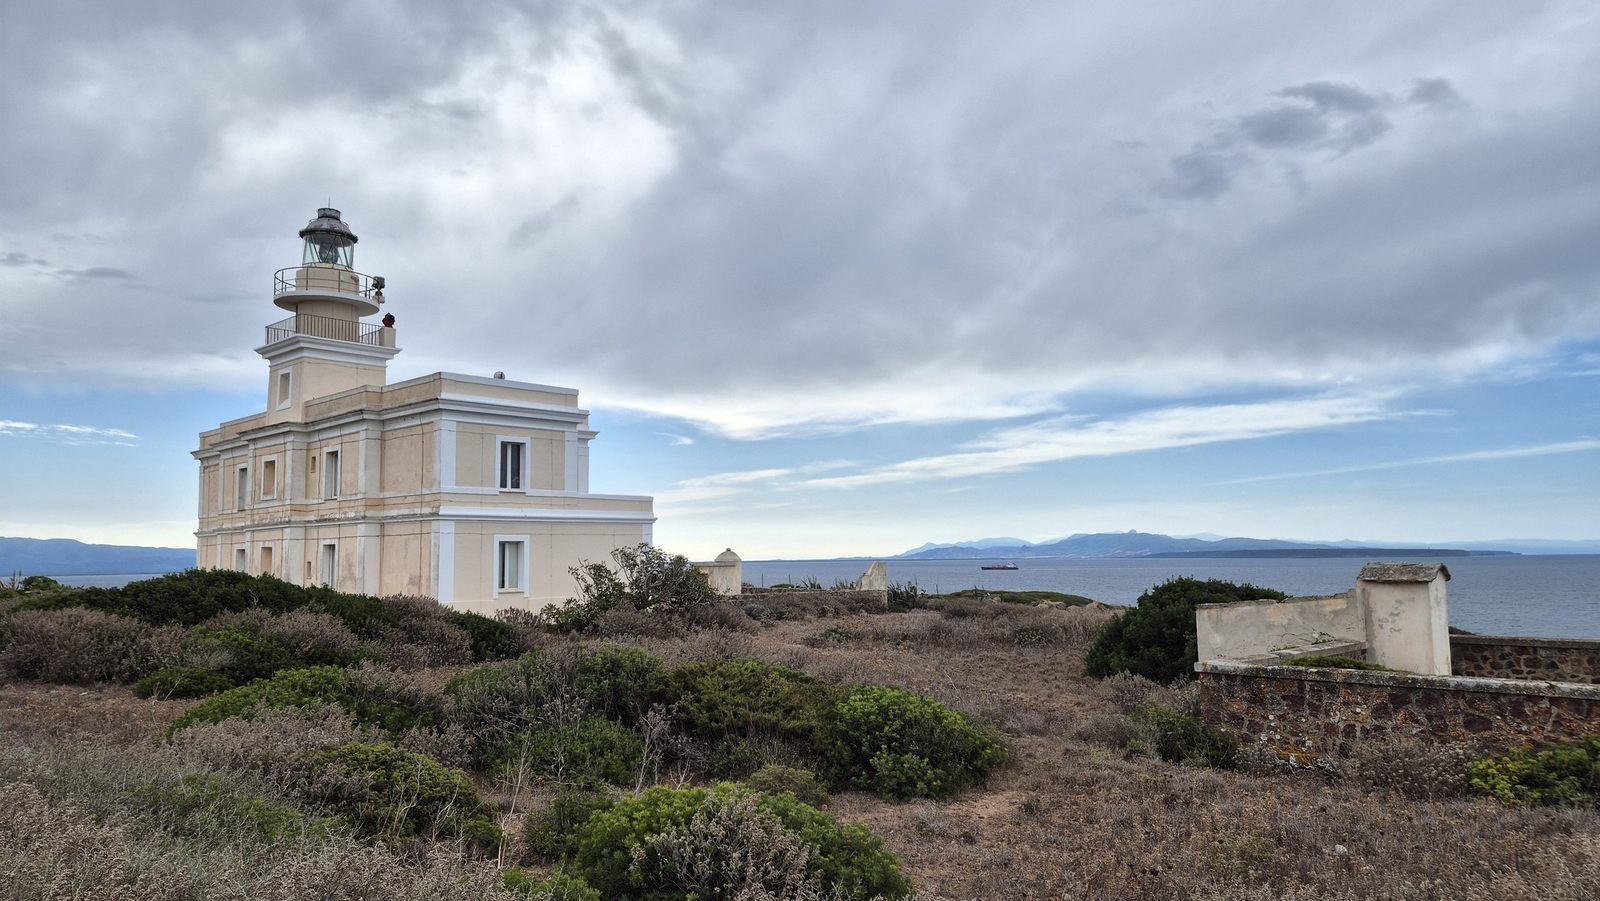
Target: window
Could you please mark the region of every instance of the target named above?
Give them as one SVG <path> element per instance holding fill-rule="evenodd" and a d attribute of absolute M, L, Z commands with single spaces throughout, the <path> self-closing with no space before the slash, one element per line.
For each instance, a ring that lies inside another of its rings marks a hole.
<path fill-rule="evenodd" d="M 321 546 L 321 583 L 328 587 L 335 587 L 337 582 L 337 572 L 338 556 L 336 543 L 326 543 Z"/>
<path fill-rule="evenodd" d="M 274 560 L 273 549 L 271 546 L 262 546 L 259 553 L 260 559 L 260 569 L 261 573 L 269 575 L 273 573 L 273 564 Z"/>
<path fill-rule="evenodd" d="M 262 498 L 267 499 L 275 498 L 276 492 L 276 484 L 277 480 L 275 460 L 268 460 L 263 463 L 262 473 L 263 472 L 261 488 Z"/>
<path fill-rule="evenodd" d="M 242 510 L 246 508 L 249 497 L 250 487 L 249 470 L 248 466 L 238 467 L 237 474 L 236 510 Z"/>
<path fill-rule="evenodd" d="M 235 552 L 234 569 L 241 572 L 247 571 L 248 565 L 248 553 L 246 548 L 237 548 Z"/>
<path fill-rule="evenodd" d="M 278 374 L 277 381 L 277 409 L 283 409 L 289 407 L 291 403 L 292 371 L 283 371 Z"/>
<path fill-rule="evenodd" d="M 501 439 L 499 443 L 499 477 L 498 486 L 502 489 L 521 490 L 524 486 L 524 470 L 526 454 L 526 442 Z"/>
<path fill-rule="evenodd" d="M 525 564 L 526 542 L 518 540 L 496 540 L 496 592 L 520 591 L 526 594 Z"/>
<path fill-rule="evenodd" d="M 323 477 L 323 487 L 322 498 L 327 499 L 333 499 L 338 497 L 340 492 L 340 453 L 336 450 L 324 452 Z"/>

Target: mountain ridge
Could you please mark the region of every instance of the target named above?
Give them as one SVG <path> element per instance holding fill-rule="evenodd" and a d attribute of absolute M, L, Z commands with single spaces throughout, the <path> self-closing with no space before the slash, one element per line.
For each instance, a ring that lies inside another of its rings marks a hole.
<path fill-rule="evenodd" d="M 24 575 L 157 574 L 193 568 L 196 563 L 196 551 L 191 548 L 171 548 L 92 544 L 65 538 L 47 539 L 0 537 L 0 576 L 20 571 Z"/>
<path fill-rule="evenodd" d="M 1298 552 L 1316 556 L 1339 555 L 1370 550 L 1403 551 L 1448 551 L 1455 555 L 1469 554 L 1562 553 L 1600 553 L 1600 542 L 1511 539 L 1499 542 L 1413 543 L 1364 542 L 1348 539 L 1326 542 L 1230 537 L 1208 538 L 1172 536 L 1131 530 L 1111 533 L 1076 533 L 1055 541 L 1007 545 L 999 543 L 1007 539 L 983 539 L 976 542 L 930 543 L 896 555 L 888 559 L 968 559 L 1013 557 L 1021 559 L 1042 557 L 1095 558 L 1220 555 L 1225 556 L 1293 556 Z"/>

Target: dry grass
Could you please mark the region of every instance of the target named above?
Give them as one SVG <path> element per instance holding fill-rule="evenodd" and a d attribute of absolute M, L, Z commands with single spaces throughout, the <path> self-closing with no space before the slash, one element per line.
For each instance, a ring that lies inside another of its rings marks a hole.
<path fill-rule="evenodd" d="M 1003 607 L 766 621 L 753 630 L 714 629 L 644 638 L 609 638 L 638 644 L 672 663 L 748 655 L 808 671 L 830 681 L 893 684 L 931 695 L 1005 731 L 1015 756 L 986 786 L 946 801 L 894 805 L 859 792 L 836 793 L 829 807 L 840 818 L 864 820 L 897 853 L 925 899 L 1397 899 L 1595 899 L 1600 897 L 1600 812 L 1515 809 L 1460 797 L 1449 777 L 1453 752 L 1435 747 L 1375 747 L 1320 774 L 1263 769 L 1260 774 L 1189 769 L 1126 753 L 1126 711 L 1147 699 L 1183 709 L 1192 694 L 1125 679 L 1100 682 L 1084 676 L 1081 657 L 1100 611 Z M 0 890 L 0 898 L 430 898 L 502 897 L 479 866 L 437 850 L 421 855 L 333 839 L 285 844 L 250 856 L 234 846 L 181 850 L 171 837 L 62 793 L 16 767 L 8 767 L 0 807 L 0 868 L 21 874 Z M 184 703 L 136 701 L 125 689 L 0 685 L 0 741 L 8 758 L 38 760 L 21 748 L 103 743 L 139 754 Z M 208 766 L 262 742 L 260 732 L 300 728 L 270 721 L 246 736 L 216 729 L 205 752 L 183 750 L 185 765 Z M 1019 628 L 1041 628 L 1054 637 L 1046 644 L 1018 643 Z M 338 737 L 329 735 L 285 734 L 284 745 L 305 746 Z M 845 637 L 815 640 L 830 625 Z M 448 670 L 418 674 L 436 681 Z"/>

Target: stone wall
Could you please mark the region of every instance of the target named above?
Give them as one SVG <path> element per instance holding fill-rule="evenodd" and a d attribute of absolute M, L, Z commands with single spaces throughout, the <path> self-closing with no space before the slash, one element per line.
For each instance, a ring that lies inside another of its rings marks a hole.
<path fill-rule="evenodd" d="M 1496 749 L 1533 741 L 1571 738 L 1593 732 L 1600 721 L 1600 685 L 1446 676 L 1428 676 L 1405 673 L 1270 666 L 1212 660 L 1195 665 L 1203 718 L 1239 736 L 1244 743 L 1266 746 L 1285 758 L 1306 763 L 1326 754 L 1345 754 L 1362 739 L 1397 734 L 1424 734 L 1448 740 L 1473 741 Z"/>
<path fill-rule="evenodd" d="M 1524 679 L 1600 684 L 1600 641 L 1572 639 L 1548 639 L 1468 635 L 1451 635 L 1452 673 L 1459 676 Z"/>

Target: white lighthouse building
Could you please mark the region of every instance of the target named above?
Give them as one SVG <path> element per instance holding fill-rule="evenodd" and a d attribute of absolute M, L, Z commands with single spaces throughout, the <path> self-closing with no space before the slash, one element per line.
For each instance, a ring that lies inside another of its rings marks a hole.
<path fill-rule="evenodd" d="M 506 607 L 537 608 L 573 594 L 568 568 L 583 560 L 604 560 L 614 548 L 651 541 L 652 498 L 589 493 L 589 444 L 595 437 L 574 389 L 445 372 L 387 384 L 386 365 L 398 352 L 394 315 L 367 322 L 384 308 L 384 279 L 354 269 L 356 237 L 335 209 L 324 208 L 299 234 L 304 240 L 302 263 L 275 273 L 272 301 L 290 315 L 268 326 L 258 353 L 268 362 L 266 410 L 202 433 L 194 456 L 201 466 L 197 565 L 267 573 L 294 582 L 362 593 L 427 595 L 461 609 L 487 613 Z"/>

